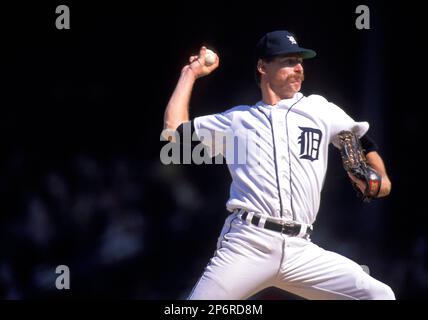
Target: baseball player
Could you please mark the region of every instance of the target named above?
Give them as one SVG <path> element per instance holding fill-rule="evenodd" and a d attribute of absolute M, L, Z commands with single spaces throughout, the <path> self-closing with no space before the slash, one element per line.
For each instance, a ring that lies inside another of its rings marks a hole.
<path fill-rule="evenodd" d="M 227 147 L 217 145 L 213 141 L 226 143 L 227 139 L 216 139 L 231 134 L 239 141 L 253 142 L 256 148 L 243 150 L 248 153 L 247 161 L 227 161 L 232 178 L 227 208 L 230 212 L 219 237 L 216 251 L 190 295 L 188 299 L 245 299 L 268 287 L 274 286 L 307 299 L 396 299 L 390 287 L 367 274 L 358 263 L 336 253 L 322 249 L 311 241 L 310 236 L 320 203 L 320 195 L 327 169 L 328 145 L 332 143 L 339 148 L 338 134 L 343 131 L 351 131 L 360 138 L 365 150 L 368 163 L 381 177 L 381 184 L 374 197 L 382 197 L 389 194 L 391 185 L 375 142 L 364 135 L 369 128 L 368 122 L 356 122 L 340 108 L 319 95 L 304 96 L 300 91 L 304 77 L 303 60 L 316 56 L 314 51 L 300 47 L 294 35 L 286 30 L 267 33 L 256 45 L 256 75 L 263 99 L 253 105 L 240 105 L 220 113 L 199 117 L 189 121 L 189 103 L 193 86 L 196 80 L 211 73 L 220 65 L 218 55 L 212 65 L 206 65 L 205 60 L 207 49 L 203 46 L 197 56 L 192 56 L 183 70 L 165 111 L 163 136 L 173 133 L 182 135 L 187 127 L 215 155 L 220 153 L 228 160 Z M 366 183 L 362 180 L 351 176 L 360 191 L 364 191 Z"/>

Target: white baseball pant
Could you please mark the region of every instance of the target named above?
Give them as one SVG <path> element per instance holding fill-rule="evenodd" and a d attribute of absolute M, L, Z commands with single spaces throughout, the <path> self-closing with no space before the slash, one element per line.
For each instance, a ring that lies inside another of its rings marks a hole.
<path fill-rule="evenodd" d="M 264 229 L 241 220 L 237 213 L 233 213 L 226 220 L 217 244 L 217 249 L 214 256 L 210 261 L 203 274 L 187 299 L 207 300 L 214 300 L 245 299 L 268 287 L 274 286 L 307 299 L 395 299 L 394 293 L 389 286 L 375 279 L 365 272 L 360 265 L 349 259 L 336 253 L 322 249 L 308 239 L 288 236 L 275 231 Z"/>

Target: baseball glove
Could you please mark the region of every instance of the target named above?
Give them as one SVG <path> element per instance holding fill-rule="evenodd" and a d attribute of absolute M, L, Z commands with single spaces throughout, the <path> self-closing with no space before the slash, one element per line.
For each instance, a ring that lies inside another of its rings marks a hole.
<path fill-rule="evenodd" d="M 339 139 L 341 156 L 344 169 L 353 176 L 365 182 L 366 187 L 363 193 L 352 180 L 352 185 L 357 192 L 357 196 L 365 202 L 369 202 L 374 198 L 376 198 L 379 193 L 381 185 L 381 177 L 373 168 L 369 166 L 363 149 L 357 136 L 353 133 L 349 131 L 341 131 L 338 135 Z"/>

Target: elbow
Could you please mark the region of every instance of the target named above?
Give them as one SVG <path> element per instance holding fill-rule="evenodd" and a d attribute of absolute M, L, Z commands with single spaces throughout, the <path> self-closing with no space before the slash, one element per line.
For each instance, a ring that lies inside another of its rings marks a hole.
<path fill-rule="evenodd" d="M 164 121 L 163 124 L 163 131 L 168 130 L 175 130 L 175 128 L 173 128 L 173 124 L 171 120 L 165 115 Z"/>
<path fill-rule="evenodd" d="M 177 136 L 177 128 L 183 123 L 181 122 L 176 122 L 178 121 L 172 122 L 164 121 L 164 125 L 163 129 L 161 133 L 161 139 L 163 139 L 165 141 L 175 142 L 177 139 L 176 134 Z"/>
<path fill-rule="evenodd" d="M 165 120 L 164 122 L 164 126 L 163 130 L 175 131 L 180 126 L 182 122 L 176 121 L 171 121 Z"/>
<path fill-rule="evenodd" d="M 176 131 L 166 126 L 164 126 L 164 128 L 161 133 L 160 136 L 161 136 L 161 140 L 166 141 L 174 141 L 174 136 Z"/>

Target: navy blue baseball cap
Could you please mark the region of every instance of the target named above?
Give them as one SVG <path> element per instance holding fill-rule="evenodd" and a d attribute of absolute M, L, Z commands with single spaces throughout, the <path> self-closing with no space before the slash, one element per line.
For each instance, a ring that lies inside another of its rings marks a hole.
<path fill-rule="evenodd" d="M 276 31 L 270 32 L 263 36 L 259 41 L 256 46 L 255 55 L 256 60 L 262 58 L 274 57 L 274 56 L 290 54 L 297 54 L 304 59 L 312 58 L 316 56 L 316 52 L 310 49 L 300 48 L 293 34 L 285 30 Z"/>

